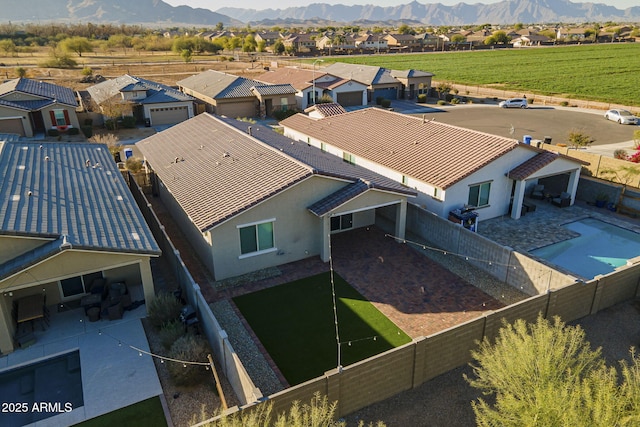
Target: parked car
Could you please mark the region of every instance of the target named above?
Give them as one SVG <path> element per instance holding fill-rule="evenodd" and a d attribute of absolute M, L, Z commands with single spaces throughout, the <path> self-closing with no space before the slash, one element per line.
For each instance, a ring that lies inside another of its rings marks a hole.
<path fill-rule="evenodd" d="M 502 108 L 528 108 L 528 103 L 526 98 L 511 98 L 513 99 L 508 99 L 500 102 L 498 105 Z"/>
<path fill-rule="evenodd" d="M 632 124 L 634 125 L 638 123 L 638 118 L 628 111 L 623 109 L 611 109 L 606 112 L 604 116 L 607 120 L 615 121 L 619 124 Z"/>

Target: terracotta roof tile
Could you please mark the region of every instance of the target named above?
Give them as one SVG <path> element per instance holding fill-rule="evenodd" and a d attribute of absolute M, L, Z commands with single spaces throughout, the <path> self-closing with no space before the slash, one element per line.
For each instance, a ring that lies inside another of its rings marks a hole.
<path fill-rule="evenodd" d="M 544 151 L 529 159 L 508 172 L 509 177 L 516 180 L 523 180 L 552 162 L 556 159 L 560 157 L 557 153 L 546 151 Z"/>
<path fill-rule="evenodd" d="M 447 188 L 517 147 L 518 143 L 515 139 L 511 139 L 437 122 L 404 115 L 376 108 L 371 108 L 315 120 L 303 114 L 294 115 L 280 123 L 285 127 L 297 131 L 359 157 L 364 158 L 422 181 L 443 189 Z"/>

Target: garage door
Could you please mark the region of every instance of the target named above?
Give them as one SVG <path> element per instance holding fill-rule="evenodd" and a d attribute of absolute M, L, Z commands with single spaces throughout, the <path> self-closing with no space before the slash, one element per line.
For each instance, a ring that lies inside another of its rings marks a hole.
<path fill-rule="evenodd" d="M 395 88 L 386 88 L 384 89 L 376 89 L 374 92 L 374 96 L 373 100 L 375 101 L 378 97 L 382 97 L 386 99 L 393 100 L 397 99 L 397 89 Z"/>
<path fill-rule="evenodd" d="M 244 102 L 230 103 L 218 104 L 216 108 L 216 114 L 226 116 L 231 118 L 246 117 L 255 117 L 257 114 L 256 107 L 254 101 Z"/>
<path fill-rule="evenodd" d="M 152 126 L 153 125 L 176 124 L 186 120 L 189 118 L 188 112 L 188 108 L 185 106 L 181 107 L 172 107 L 164 108 L 150 109 L 151 119 Z"/>
<path fill-rule="evenodd" d="M 345 92 L 343 93 L 337 93 L 337 99 L 338 103 L 344 107 L 353 106 L 357 106 L 362 105 L 362 92 Z"/>
<path fill-rule="evenodd" d="M 0 119 L 0 133 L 17 134 L 21 136 L 25 136 L 25 134 L 21 118 L 15 118 L 13 119 Z"/>

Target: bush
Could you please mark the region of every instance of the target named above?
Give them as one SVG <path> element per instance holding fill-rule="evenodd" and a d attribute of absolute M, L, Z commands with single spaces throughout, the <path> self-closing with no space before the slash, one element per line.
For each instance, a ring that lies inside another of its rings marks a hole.
<path fill-rule="evenodd" d="M 106 129 L 111 130 L 115 130 L 116 126 L 116 122 L 112 119 L 108 119 L 104 121 L 104 125 Z"/>
<path fill-rule="evenodd" d="M 273 116 L 279 121 L 281 121 L 297 113 L 297 111 L 292 109 L 288 110 L 278 110 L 273 112 Z"/>
<path fill-rule="evenodd" d="M 180 320 L 176 319 L 177 320 L 172 320 L 164 324 L 161 328 L 159 332 L 159 337 L 161 342 L 165 349 L 169 350 L 175 341 L 176 341 L 185 334 L 185 327 Z"/>
<path fill-rule="evenodd" d="M 454 99 L 454 95 L 450 93 L 446 93 L 444 97 L 444 98 L 446 102 L 450 102 Z"/>
<path fill-rule="evenodd" d="M 158 329 L 168 322 L 179 318 L 181 309 L 181 304 L 174 295 L 166 292 L 160 292 L 148 306 L 148 314 L 149 320 L 154 327 Z"/>
<path fill-rule="evenodd" d="M 88 125 L 84 125 L 80 127 L 82 128 L 81 129 L 86 138 L 91 138 L 93 135 L 93 130 L 92 126 Z"/>
<path fill-rule="evenodd" d="M 380 105 L 384 108 L 389 108 L 391 105 L 391 101 L 387 99 L 382 99 L 381 103 Z"/>
<path fill-rule="evenodd" d="M 84 125 L 88 126 L 92 126 L 93 124 L 93 119 L 91 118 L 88 118 L 84 119 Z"/>
<path fill-rule="evenodd" d="M 613 155 L 615 159 L 626 160 L 628 159 L 628 155 L 625 149 L 616 149 L 613 154 Z"/>
<path fill-rule="evenodd" d="M 133 116 L 124 116 L 122 119 L 122 126 L 127 129 L 130 129 L 135 128 L 136 124 L 136 118 Z"/>
<path fill-rule="evenodd" d="M 80 131 L 79 129 L 75 127 L 72 127 L 68 129 L 68 134 L 71 135 L 77 135 L 81 132 Z"/>
<path fill-rule="evenodd" d="M 141 159 L 134 157 L 129 157 L 125 162 L 126 167 L 130 172 L 135 174 L 136 173 L 140 172 L 142 169 L 143 164 Z"/>
<path fill-rule="evenodd" d="M 426 103 L 427 97 L 427 95 L 425 94 L 419 94 L 417 98 L 417 102 L 420 103 Z"/>
<path fill-rule="evenodd" d="M 437 103 L 439 105 L 444 105 L 447 103 L 443 100 L 438 100 Z"/>
<path fill-rule="evenodd" d="M 460 99 L 456 97 L 455 97 L 451 99 L 451 103 L 454 104 L 458 104 L 460 103 Z"/>
<path fill-rule="evenodd" d="M 570 104 L 566 101 L 563 101 L 559 103 L 561 104 L 559 105 L 563 106 L 567 106 Z"/>
<path fill-rule="evenodd" d="M 47 132 L 48 136 L 55 137 L 60 135 L 60 132 L 56 129 L 49 129 Z"/>
<path fill-rule="evenodd" d="M 83 76 L 90 76 L 94 73 L 93 72 L 92 68 L 88 67 L 85 66 L 82 70 L 81 72 Z"/>
<path fill-rule="evenodd" d="M 383 100 L 384 100 L 384 97 L 378 96 L 375 101 L 376 101 L 376 105 L 381 105 Z"/>
<path fill-rule="evenodd" d="M 188 334 L 179 338 L 173 343 L 169 352 L 169 357 L 174 359 L 186 361 L 199 362 L 206 362 L 209 351 L 207 343 L 199 336 Z M 167 368 L 171 376 L 177 385 L 192 385 L 200 382 L 205 378 L 210 381 L 212 380 L 211 375 L 205 375 L 206 371 L 204 366 L 198 365 L 169 362 Z"/>

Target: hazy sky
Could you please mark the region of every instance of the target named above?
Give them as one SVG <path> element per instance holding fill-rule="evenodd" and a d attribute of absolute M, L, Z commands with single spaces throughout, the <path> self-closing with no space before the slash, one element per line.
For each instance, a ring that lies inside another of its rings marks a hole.
<path fill-rule="evenodd" d="M 234 7 L 248 9 L 255 9 L 260 10 L 270 8 L 274 9 L 278 8 L 282 9 L 287 7 L 304 6 L 313 3 L 322 3 L 351 5 L 356 4 L 360 5 L 369 4 L 373 4 L 383 6 L 391 6 L 410 3 L 411 0 L 333 0 L 326 1 L 318 0 L 309 0 L 305 1 L 297 0 L 278 0 L 273 2 L 269 2 L 262 0 L 162 0 L 173 6 L 184 5 L 209 9 L 215 11 L 223 7 Z M 482 3 L 486 4 L 495 3 L 502 0 L 468 0 L 464 1 L 456 0 L 417 0 L 421 4 L 432 3 L 440 3 L 446 5 L 453 5 L 462 2 L 469 4 Z M 591 0 L 592 3 L 601 3 L 617 7 L 619 10 L 638 5 L 638 0 Z M 586 1 L 574 0 L 573 3 L 581 3 Z"/>

